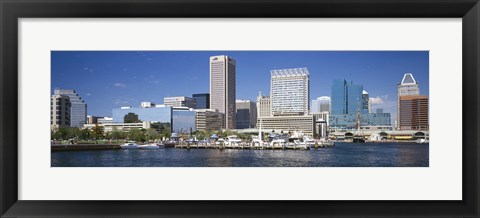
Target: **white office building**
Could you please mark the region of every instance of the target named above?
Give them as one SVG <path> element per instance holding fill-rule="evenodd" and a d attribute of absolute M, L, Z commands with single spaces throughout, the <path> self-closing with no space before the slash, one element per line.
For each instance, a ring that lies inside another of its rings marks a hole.
<path fill-rule="evenodd" d="M 309 106 L 309 73 L 307 68 L 295 68 L 291 69 L 271 70 L 271 84 L 270 88 L 271 106 L 271 115 L 286 114 L 308 114 Z"/>

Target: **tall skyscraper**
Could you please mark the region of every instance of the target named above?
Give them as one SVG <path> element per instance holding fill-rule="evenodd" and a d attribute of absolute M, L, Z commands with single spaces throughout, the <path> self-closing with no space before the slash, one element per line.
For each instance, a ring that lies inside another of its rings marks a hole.
<path fill-rule="evenodd" d="M 51 129 L 57 129 L 61 127 L 70 127 L 71 118 L 70 115 L 71 104 L 70 99 L 68 96 L 55 94 L 51 96 Z"/>
<path fill-rule="evenodd" d="M 78 95 L 75 90 L 67 90 L 58 89 L 54 90 L 54 95 L 64 95 L 69 97 L 71 105 L 70 110 L 70 126 L 73 127 L 83 127 L 84 124 L 86 124 L 87 109 L 87 105 L 83 99 Z"/>
<path fill-rule="evenodd" d="M 216 109 L 221 113 L 225 114 L 225 129 L 235 129 L 236 127 L 236 81 L 236 61 L 232 58 L 228 56 L 223 55 L 219 56 L 214 56 L 210 57 L 210 109 Z"/>
<path fill-rule="evenodd" d="M 204 93 L 200 94 L 193 94 L 192 97 L 196 102 L 196 109 L 210 109 L 210 94 L 208 93 Z"/>
<path fill-rule="evenodd" d="M 236 128 L 238 129 L 242 129 L 251 128 L 255 127 L 257 118 L 257 111 L 256 104 L 254 101 L 246 100 L 236 100 Z"/>
<path fill-rule="evenodd" d="M 270 100 L 270 96 L 263 96 L 260 92 L 259 95 L 257 98 L 257 117 L 258 117 L 270 116 L 270 110 L 271 105 Z"/>
<path fill-rule="evenodd" d="M 331 98 L 332 106 L 332 115 L 343 114 L 357 114 L 357 112 L 364 113 L 368 113 L 368 104 L 367 106 L 367 110 L 363 110 L 364 104 L 363 85 L 353 84 L 353 81 L 348 82 L 345 80 L 334 80 L 332 87 L 332 100 Z"/>
<path fill-rule="evenodd" d="M 271 115 L 288 114 L 308 114 L 309 106 L 309 73 L 307 68 L 295 68 L 291 69 L 271 70 L 271 84 L 270 88 L 271 106 Z"/>
<path fill-rule="evenodd" d="M 424 96 L 420 95 L 420 92 L 418 82 L 416 81 L 411 73 L 405 73 L 402 80 L 398 85 L 397 118 L 397 128 L 401 130 L 428 130 L 429 126 L 428 96 Z"/>
<path fill-rule="evenodd" d="M 316 100 L 312 100 L 311 108 L 310 112 L 313 113 L 327 112 L 331 112 L 331 98 L 328 96 L 320 96 L 322 97 L 318 97 Z"/>

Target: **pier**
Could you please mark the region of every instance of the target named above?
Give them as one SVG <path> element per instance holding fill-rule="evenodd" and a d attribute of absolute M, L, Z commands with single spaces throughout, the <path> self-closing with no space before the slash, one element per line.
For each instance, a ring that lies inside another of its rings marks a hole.
<path fill-rule="evenodd" d="M 53 144 L 55 145 L 51 145 L 51 150 L 52 152 L 57 151 L 76 151 L 95 150 L 106 150 L 121 149 L 121 146 L 117 144 Z"/>

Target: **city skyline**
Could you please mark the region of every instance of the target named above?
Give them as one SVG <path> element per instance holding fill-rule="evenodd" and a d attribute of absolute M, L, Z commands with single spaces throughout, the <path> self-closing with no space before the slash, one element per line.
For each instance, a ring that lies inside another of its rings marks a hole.
<path fill-rule="evenodd" d="M 88 103 L 88 115 L 105 116 L 111 116 L 112 108 L 118 108 L 122 106 L 130 106 L 139 107 L 140 102 L 148 100 L 162 105 L 164 97 L 181 96 L 189 97 L 197 93 L 208 93 L 209 87 L 209 57 L 217 55 L 226 55 L 231 56 L 237 60 L 236 87 L 237 91 L 236 99 L 256 100 L 259 91 L 265 95 L 269 95 L 270 81 L 270 70 L 288 68 L 305 67 L 309 69 L 311 84 L 309 101 L 313 100 L 320 96 L 331 96 L 331 87 L 334 79 L 354 80 L 356 84 L 362 84 L 372 100 L 373 108 L 382 108 L 396 117 L 396 101 L 397 85 L 406 73 L 412 73 L 420 85 L 420 94 L 428 96 L 428 51 L 422 51 L 239 51 L 151 51 L 147 52 L 119 51 L 100 52 L 96 51 L 52 51 L 52 93 L 55 88 L 76 90 Z"/>

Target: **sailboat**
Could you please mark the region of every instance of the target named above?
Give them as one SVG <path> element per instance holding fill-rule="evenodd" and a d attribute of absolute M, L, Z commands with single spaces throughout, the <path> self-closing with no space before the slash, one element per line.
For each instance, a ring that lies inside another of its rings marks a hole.
<path fill-rule="evenodd" d="M 357 120 L 356 127 L 357 129 L 353 137 L 353 143 L 365 143 L 365 138 L 363 132 L 360 131 L 361 120 L 360 113 L 360 105 L 358 102 L 357 115 Z"/>

